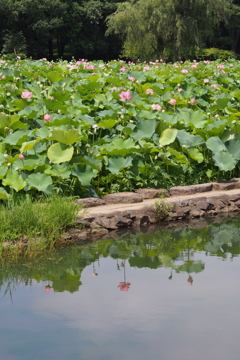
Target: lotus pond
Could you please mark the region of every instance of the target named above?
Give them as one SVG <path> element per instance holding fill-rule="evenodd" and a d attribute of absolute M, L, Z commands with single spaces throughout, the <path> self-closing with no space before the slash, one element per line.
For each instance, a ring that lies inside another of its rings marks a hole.
<path fill-rule="evenodd" d="M 175 228 L 160 226 L 142 229 L 137 234 L 133 231 L 118 233 L 115 238 L 98 241 L 87 245 L 70 247 L 52 253 L 49 257 L 22 263 L 1 263 L 0 274 L 1 293 L 0 302 L 1 317 L 0 334 L 1 358 L 5 360 L 39 360 L 45 358 L 66 360 L 88 360 L 95 359 L 116 360 L 123 359 L 150 360 L 199 359 L 237 360 L 239 353 L 239 309 L 240 289 L 238 285 L 240 266 L 240 221 L 232 218 L 216 218 L 186 223 Z"/>
<path fill-rule="evenodd" d="M 60 61 L 56 63 L 50 62 L 45 59 L 35 61 L 19 59 L 15 62 L 0 60 L 0 198 L 9 200 L 15 193 L 43 194 L 61 193 L 82 196 L 101 196 L 106 193 L 130 190 L 146 187 L 158 188 L 191 183 L 198 183 L 239 176 L 240 144 L 239 104 L 240 96 L 240 63 L 235 60 L 210 62 L 210 61 L 167 64 L 160 60 L 147 64 L 138 64 L 115 61 L 104 63 L 100 61 L 90 62 L 84 60 L 68 62 Z"/>

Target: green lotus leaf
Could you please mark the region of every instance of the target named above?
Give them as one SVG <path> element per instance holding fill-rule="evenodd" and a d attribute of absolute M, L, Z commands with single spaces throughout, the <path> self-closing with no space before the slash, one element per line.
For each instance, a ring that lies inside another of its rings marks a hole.
<path fill-rule="evenodd" d="M 101 154 L 109 154 L 113 156 L 118 156 L 118 155 L 122 156 L 126 156 L 128 153 L 132 152 L 132 149 L 136 147 L 135 144 L 134 140 L 132 138 L 128 138 L 127 140 L 120 138 L 112 141 L 111 143 L 102 145 L 101 149 L 100 147 Z"/>
<path fill-rule="evenodd" d="M 64 109 L 64 105 L 63 105 L 65 101 L 69 101 L 70 100 L 71 94 L 67 92 L 67 93 L 60 91 L 55 91 L 57 92 L 53 92 L 53 94 L 52 94 L 55 100 L 58 100 L 59 103 L 57 104 L 59 105 L 58 108 L 62 110 Z"/>
<path fill-rule="evenodd" d="M 14 132 L 10 134 L 9 134 L 3 139 L 3 143 L 6 143 L 12 145 L 20 145 L 28 138 L 31 133 L 31 131 L 27 130 L 18 130 Z"/>
<path fill-rule="evenodd" d="M 24 160 L 19 159 L 17 154 L 17 158 L 14 162 L 13 166 L 15 170 L 24 170 L 31 171 L 36 168 L 45 164 L 45 156 L 39 155 L 40 154 L 36 154 L 34 155 L 30 155 L 26 156 Z"/>
<path fill-rule="evenodd" d="M 189 134 L 186 130 L 178 130 L 177 138 L 181 146 L 190 146 L 193 142 L 195 140 L 196 136 L 194 135 Z"/>
<path fill-rule="evenodd" d="M 236 139 L 233 139 L 229 140 L 227 145 L 226 146 L 228 151 L 233 155 L 235 159 L 240 160 L 240 140 Z"/>
<path fill-rule="evenodd" d="M 163 146 L 168 145 L 174 142 L 177 136 L 178 132 L 178 130 L 176 129 L 169 128 L 164 130 L 159 140 L 160 147 L 161 146 Z"/>
<path fill-rule="evenodd" d="M 180 163 L 186 164 L 190 163 L 189 162 L 185 155 L 171 148 L 167 148 L 167 150 L 173 157 L 174 155 L 174 157 L 173 161 L 174 160 Z"/>
<path fill-rule="evenodd" d="M 80 182 L 84 186 L 90 185 L 92 178 L 94 178 L 96 176 L 97 172 L 96 170 L 92 169 L 92 167 L 87 164 L 74 164 L 74 166 L 72 170 L 72 175 L 77 177 Z"/>
<path fill-rule="evenodd" d="M 26 186 L 26 180 L 25 182 L 19 174 L 20 173 L 14 172 L 8 172 L 6 177 L 2 180 L 2 184 L 5 186 L 9 186 L 14 189 L 14 190 L 18 192 Z"/>
<path fill-rule="evenodd" d="M 215 152 L 213 155 L 213 159 L 216 166 L 221 170 L 226 171 L 230 171 L 234 169 L 237 163 L 237 161 L 231 153 L 227 152 Z"/>
<path fill-rule="evenodd" d="M 11 126 L 17 122 L 19 122 L 20 116 L 16 114 L 14 114 L 9 117 L 10 122 L 9 125 Z"/>
<path fill-rule="evenodd" d="M 6 174 L 7 170 L 8 172 L 8 167 L 6 166 L 0 166 L 0 179 L 3 179 Z"/>
<path fill-rule="evenodd" d="M 106 167 L 111 173 L 116 174 L 122 169 L 128 167 L 132 165 L 132 157 L 128 156 L 125 158 L 121 156 L 116 156 L 118 157 L 113 157 L 109 158 L 108 163 L 108 164 Z"/>
<path fill-rule="evenodd" d="M 46 174 L 36 173 L 37 174 L 32 174 L 28 176 L 28 184 L 30 188 L 33 188 L 38 190 L 47 194 L 50 194 L 52 189 L 52 177 Z"/>
<path fill-rule="evenodd" d="M 40 136 L 40 139 L 48 139 L 50 135 L 51 131 L 48 127 L 42 127 L 36 130 L 36 134 L 39 138 Z"/>
<path fill-rule="evenodd" d="M 4 188 L 0 187 L 0 199 L 7 200 L 11 197 L 10 196 L 6 191 Z"/>
<path fill-rule="evenodd" d="M 131 137 L 138 141 L 141 139 L 148 138 L 146 139 L 151 139 L 151 138 L 155 132 L 156 125 L 156 121 L 154 120 L 141 119 L 134 129 L 132 135 L 131 133 Z"/>
<path fill-rule="evenodd" d="M 98 127 L 107 128 L 105 129 L 110 129 L 114 127 L 117 122 L 117 121 L 113 119 L 109 119 L 107 120 L 102 120 L 98 123 Z"/>
<path fill-rule="evenodd" d="M 46 174 L 36 173 L 37 174 L 32 174 L 28 176 L 28 184 L 30 188 L 36 189 L 39 191 L 41 191 L 47 194 L 50 194 L 52 189 L 52 177 Z"/>
<path fill-rule="evenodd" d="M 78 163 L 85 163 L 89 165 L 94 169 L 96 170 L 100 170 L 102 166 L 102 161 L 100 157 L 96 158 L 92 156 L 88 155 L 83 156 L 79 155 L 75 156 L 74 155 L 71 161 L 71 164 Z"/>
<path fill-rule="evenodd" d="M 22 153 L 26 151 L 30 151 L 29 150 L 33 149 L 37 142 L 38 143 L 40 140 L 39 136 L 37 139 L 27 142 L 24 142 L 21 147 L 20 150 L 21 154 Z"/>
<path fill-rule="evenodd" d="M 196 148 L 192 148 L 188 150 L 189 154 L 189 155 L 192 159 L 197 161 L 198 163 L 202 163 L 204 159 L 204 157 L 202 153 L 197 149 Z"/>
<path fill-rule="evenodd" d="M 166 120 L 164 121 L 168 124 L 176 124 L 178 120 L 178 116 L 175 114 L 173 114 L 161 113 L 160 116 L 161 119 Z"/>
<path fill-rule="evenodd" d="M 49 159 L 52 163 L 57 164 L 67 161 L 70 161 L 73 155 L 74 148 L 72 147 L 68 147 L 64 144 L 60 143 L 55 143 L 50 146 L 47 152 L 47 155 Z"/>
<path fill-rule="evenodd" d="M 140 83 L 145 82 L 146 78 L 145 74 L 141 71 L 132 71 L 130 72 L 129 73 L 129 77 L 133 77 Z M 115 85 L 118 86 L 120 85 Z"/>
<path fill-rule="evenodd" d="M 10 125 L 10 122 L 9 115 L 3 112 L 0 112 L 0 128 L 2 128 L 6 127 Z"/>
<path fill-rule="evenodd" d="M 203 129 L 207 121 L 208 121 L 207 116 L 203 111 L 199 110 L 195 111 L 191 110 L 189 111 L 180 111 L 178 115 L 179 120 L 184 120 L 185 124 L 188 125 L 192 126 L 193 128 L 202 129 Z"/>
<path fill-rule="evenodd" d="M 214 110 L 225 109 L 230 99 L 231 98 L 218 98 L 216 101 L 216 105 L 211 106 L 211 110 Z"/>
<path fill-rule="evenodd" d="M 55 71 L 51 71 L 47 73 L 47 77 L 52 83 L 61 81 L 63 78 L 64 80 L 64 78 L 60 72 Z"/>
<path fill-rule="evenodd" d="M 51 168 L 50 166 L 45 170 L 45 174 L 52 175 L 50 176 L 55 176 L 59 177 L 63 179 L 69 178 L 69 177 L 71 174 L 71 170 L 69 164 L 65 163 L 61 164 L 59 164 L 53 165 Z"/>
<path fill-rule="evenodd" d="M 26 106 L 23 110 L 19 111 L 18 115 L 19 114 L 21 116 L 25 116 L 29 119 L 33 119 L 40 110 L 41 109 L 40 106 L 34 105 L 36 106 Z"/>
<path fill-rule="evenodd" d="M 206 142 L 206 147 L 214 153 L 216 152 L 227 151 L 227 149 L 223 142 L 222 141 L 219 137 L 213 136 L 215 137 L 210 137 Z"/>
<path fill-rule="evenodd" d="M 71 129 L 67 131 L 64 131 L 60 129 L 56 129 L 54 128 L 51 133 L 51 138 L 63 144 L 68 145 L 78 142 L 80 142 L 80 135 L 78 130 L 76 129 Z"/>

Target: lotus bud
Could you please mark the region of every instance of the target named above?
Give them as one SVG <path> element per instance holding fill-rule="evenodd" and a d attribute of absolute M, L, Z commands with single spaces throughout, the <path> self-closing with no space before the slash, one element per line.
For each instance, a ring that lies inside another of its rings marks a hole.
<path fill-rule="evenodd" d="M 19 155 L 19 159 L 22 160 L 24 160 L 25 157 L 24 156 L 21 152 Z"/>

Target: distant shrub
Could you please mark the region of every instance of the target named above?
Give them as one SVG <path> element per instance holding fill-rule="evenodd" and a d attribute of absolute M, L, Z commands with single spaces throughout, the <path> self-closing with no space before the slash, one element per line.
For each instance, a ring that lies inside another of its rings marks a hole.
<path fill-rule="evenodd" d="M 198 60 L 211 60 L 213 61 L 219 59 L 219 60 L 232 59 L 236 58 L 236 54 L 233 51 L 220 49 L 216 48 L 210 48 L 206 49 L 200 50 L 196 53 L 196 58 L 197 56 Z"/>

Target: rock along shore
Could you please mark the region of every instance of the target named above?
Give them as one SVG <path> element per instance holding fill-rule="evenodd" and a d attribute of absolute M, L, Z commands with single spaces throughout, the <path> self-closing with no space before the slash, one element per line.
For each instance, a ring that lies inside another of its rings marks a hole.
<path fill-rule="evenodd" d="M 103 199 L 93 198 L 79 199 L 75 202 L 82 203 L 85 208 L 79 212 L 78 221 L 79 227 L 71 230 L 69 234 L 72 240 L 82 240 L 105 236 L 111 231 L 123 229 L 135 228 L 159 223 L 174 222 L 181 220 L 208 217 L 226 213 L 240 212 L 240 178 L 236 178 L 229 181 L 224 180 L 217 182 L 186 186 L 179 186 L 173 187 L 168 190 L 164 189 L 140 189 L 135 192 L 127 192 L 104 195 Z M 155 208 L 156 201 L 166 205 L 171 204 L 168 208 L 171 208 L 159 218 L 156 213 Z"/>

